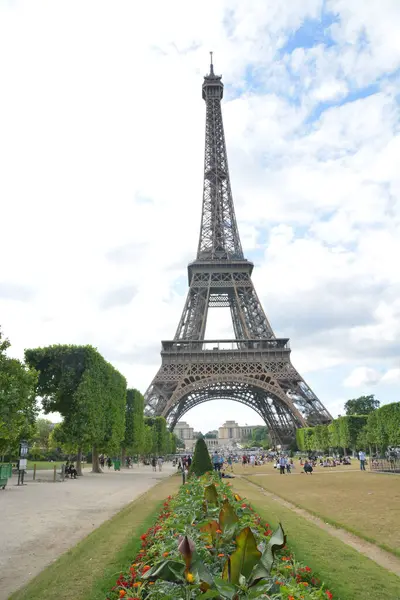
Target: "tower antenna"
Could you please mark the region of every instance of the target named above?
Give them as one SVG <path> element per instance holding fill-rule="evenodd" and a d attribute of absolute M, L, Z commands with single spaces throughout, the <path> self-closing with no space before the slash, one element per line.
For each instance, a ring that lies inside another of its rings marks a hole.
<path fill-rule="evenodd" d="M 210 51 L 210 75 L 214 75 L 213 62 L 213 51 Z"/>

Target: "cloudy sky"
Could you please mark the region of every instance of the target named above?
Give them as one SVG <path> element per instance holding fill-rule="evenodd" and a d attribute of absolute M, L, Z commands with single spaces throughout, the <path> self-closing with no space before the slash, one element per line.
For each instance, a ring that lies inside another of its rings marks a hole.
<path fill-rule="evenodd" d="M 187 290 L 186 266 L 195 256 L 200 226 L 205 110 L 201 95 L 202 76 L 208 71 L 208 50 L 214 50 L 216 72 L 224 74 L 225 91 L 223 110 L 232 184 L 241 238 L 247 258 L 255 262 L 254 281 L 276 335 L 291 338 L 292 361 L 334 416 L 341 412 L 345 399 L 372 392 L 384 403 L 399 400 L 400 376 L 400 116 L 400 2 L 396 0 L 286 0 L 128 1 L 0 1 L 0 325 L 12 343 L 11 354 L 22 358 L 24 348 L 59 343 L 92 344 L 126 376 L 130 385 L 145 391 L 160 364 L 160 340 L 173 338 Z M 195 408 L 184 419 L 205 432 L 230 417 L 247 424 L 261 421 L 251 410 L 232 402 L 216 402 Z M 222 308 L 210 316 L 207 336 L 229 335 L 229 325 Z"/>

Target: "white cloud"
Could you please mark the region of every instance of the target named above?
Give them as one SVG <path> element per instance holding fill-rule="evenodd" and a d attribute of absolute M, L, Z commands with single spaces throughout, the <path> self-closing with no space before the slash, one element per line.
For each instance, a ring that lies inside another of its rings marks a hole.
<path fill-rule="evenodd" d="M 116 5 L 101 1 L 80 3 L 16 2 L 0 6 L 0 76 L 3 92 L 0 97 L 0 209 L 1 229 L 0 304 L 2 329 L 11 338 L 13 354 L 21 356 L 24 348 L 53 343 L 92 343 L 127 376 L 130 384 L 145 390 L 159 366 L 160 341 L 174 336 L 186 293 L 186 263 L 195 256 L 200 222 L 205 114 L 200 90 L 210 48 L 215 51 L 215 68 L 225 76 L 224 118 L 234 198 L 245 253 L 256 262 L 254 281 L 276 332 L 291 336 L 295 364 L 312 378 L 324 369 L 333 373 L 324 389 L 314 389 L 323 398 L 335 385 L 331 406 L 346 393 L 332 370 L 346 366 L 347 372 L 362 364 L 394 381 L 393 357 L 399 354 L 400 276 L 396 257 L 400 255 L 399 80 L 389 75 L 400 66 L 400 6 L 396 0 L 371 3 L 331 0 L 326 5 L 339 19 L 329 30 L 336 44 L 330 47 L 319 44 L 280 56 L 279 51 L 307 18 L 319 19 L 324 3 L 318 0 L 298 3 L 255 0 L 250 6 L 224 0 L 196 3 L 151 1 L 143 5 L 121 1 Z M 379 87 L 373 95 L 326 110 L 313 123 L 308 120 L 322 101 L 342 101 L 346 92 L 356 95 L 358 85 Z M 201 415 L 208 411 L 201 406 L 195 416 L 201 429 Z M 215 333 L 227 327 L 214 319 Z"/>
<path fill-rule="evenodd" d="M 363 386 L 368 386 L 376 384 L 380 380 L 380 375 L 375 369 L 366 367 L 356 367 L 344 381 L 344 384 L 346 387 L 359 388 Z"/>

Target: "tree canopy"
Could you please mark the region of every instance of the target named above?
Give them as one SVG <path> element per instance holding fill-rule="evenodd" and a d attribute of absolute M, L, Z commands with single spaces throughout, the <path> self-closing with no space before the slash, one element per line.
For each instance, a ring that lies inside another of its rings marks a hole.
<path fill-rule="evenodd" d="M 10 345 L 9 339 L 3 338 L 0 329 L 0 453 L 5 454 L 14 450 L 20 439 L 25 438 L 29 439 L 34 431 L 33 427 L 38 410 L 35 391 L 37 380 L 37 374 L 34 369 L 26 367 L 21 361 L 7 356 L 6 352 Z"/>
<path fill-rule="evenodd" d="M 67 442 L 80 448 L 92 446 L 95 458 L 98 450 L 112 453 L 119 452 L 125 433 L 126 379 L 91 346 L 55 345 L 43 348 L 29 349 L 25 351 L 26 362 L 39 372 L 37 391 L 42 398 L 42 402 L 45 413 L 58 411 L 64 417 L 63 430 Z M 97 471 L 98 466 L 94 458 L 93 467 Z"/>
<path fill-rule="evenodd" d="M 345 403 L 344 407 L 347 415 L 367 415 L 379 408 L 380 402 L 376 399 L 374 394 L 371 395 L 363 396 L 354 399 L 350 399 Z"/>
<path fill-rule="evenodd" d="M 124 452 L 128 452 L 134 454 L 141 454 L 144 450 L 144 436 L 145 432 L 144 413 L 144 397 L 137 389 L 127 389 L 126 396 L 125 419 L 125 435 L 122 445 Z"/>
<path fill-rule="evenodd" d="M 371 412 L 367 415 L 351 415 L 343 416 L 333 420 L 329 425 L 320 425 L 313 427 L 301 428 L 296 431 L 296 438 L 299 449 L 303 451 L 324 451 L 330 448 L 339 448 L 357 450 L 366 448 L 370 445 L 374 445 L 383 450 L 390 446 L 400 446 L 400 403 L 392 403 L 381 407 Z"/>

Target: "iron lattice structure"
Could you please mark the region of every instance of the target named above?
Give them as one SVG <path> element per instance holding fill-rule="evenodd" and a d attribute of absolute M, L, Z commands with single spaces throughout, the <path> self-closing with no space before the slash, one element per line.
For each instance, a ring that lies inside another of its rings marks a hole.
<path fill-rule="evenodd" d="M 210 73 L 204 79 L 202 94 L 206 104 L 206 128 L 202 216 L 197 258 L 188 267 L 189 292 L 173 341 L 162 341 L 162 364 L 145 395 L 146 415 L 166 416 L 172 430 L 176 423 L 188 410 L 201 403 L 216 399 L 232 399 L 251 407 L 263 418 L 275 443 L 288 443 L 297 427 L 327 423 L 332 419 L 330 414 L 291 364 L 289 340 L 276 338 L 256 293 L 251 279 L 253 264 L 244 258 L 236 220 L 230 182 L 221 106 L 223 87 L 221 76 L 215 75 L 211 60 Z M 235 340 L 204 340 L 209 307 L 229 307 L 235 335 Z"/>

